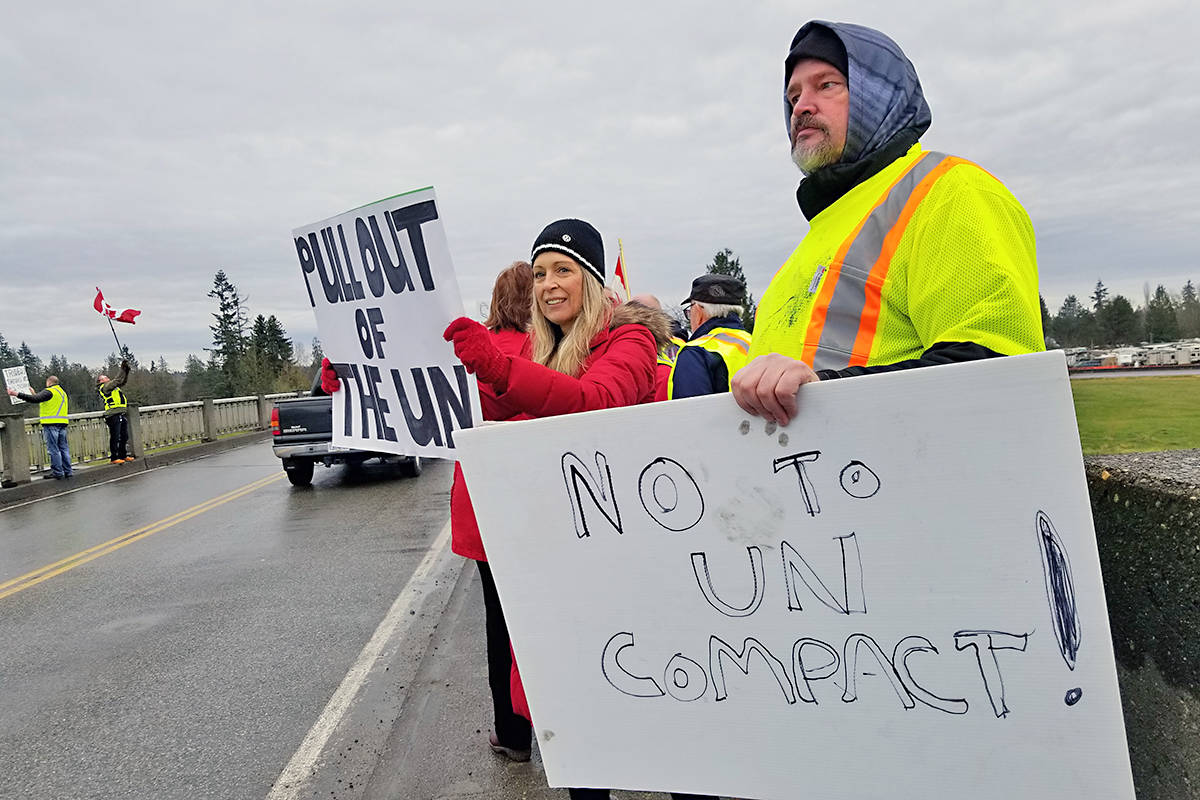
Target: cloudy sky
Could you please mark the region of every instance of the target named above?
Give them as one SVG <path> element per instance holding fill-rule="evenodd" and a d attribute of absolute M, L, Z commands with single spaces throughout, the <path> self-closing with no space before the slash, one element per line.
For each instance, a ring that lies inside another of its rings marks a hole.
<path fill-rule="evenodd" d="M 277 315 L 298 344 L 317 333 L 290 238 L 292 229 L 408 189 L 434 185 L 467 309 L 487 297 L 497 269 L 524 256 L 544 223 L 564 215 L 588 218 L 605 234 L 611 271 L 618 236 L 623 239 L 633 287 L 676 302 L 715 252 L 728 246 L 740 258 L 756 297 L 808 228 L 793 201 L 799 174 L 789 161 L 782 112 L 782 60 L 793 32 L 810 17 L 870 24 L 897 39 L 916 66 L 934 115 L 924 145 L 975 160 L 1006 183 L 1028 209 L 1038 235 L 1042 290 L 1053 312 L 1068 293 L 1088 294 L 1098 278 L 1139 305 L 1144 285 L 1200 283 L 1200 162 L 1193 143 L 1200 128 L 1200 63 L 1194 49 L 1200 6 L 1180 0 L 1051 3 L 1019 2 L 624 2 L 392 3 L 101 2 L 23 5 L 7 14 L 0 36 L 0 332 L 10 341 L 93 365 L 114 349 L 110 332 L 90 305 L 98 284 L 114 306 L 142 308 L 141 322 L 121 333 L 142 360 L 162 355 L 176 368 L 210 342 L 212 275 L 221 268 L 249 299 L 250 314 Z"/>

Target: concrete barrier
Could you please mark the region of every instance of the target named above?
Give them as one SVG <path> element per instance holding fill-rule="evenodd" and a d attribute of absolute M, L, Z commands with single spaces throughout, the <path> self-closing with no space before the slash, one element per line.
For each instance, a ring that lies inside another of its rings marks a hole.
<path fill-rule="evenodd" d="M 1177 800 L 1200 797 L 1200 450 L 1093 457 L 1087 459 L 1088 481 L 1103 573 L 1134 779 L 1139 800 Z"/>

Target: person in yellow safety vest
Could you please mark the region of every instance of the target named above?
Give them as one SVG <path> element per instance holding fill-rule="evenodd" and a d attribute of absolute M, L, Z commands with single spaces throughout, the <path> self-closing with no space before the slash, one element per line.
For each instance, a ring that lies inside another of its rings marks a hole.
<path fill-rule="evenodd" d="M 39 421 L 50 462 L 51 472 L 42 476 L 45 479 L 65 479 L 73 476 L 67 433 L 69 408 L 69 399 L 64 389 L 60 386 L 58 376 L 47 376 L 45 389 L 31 395 L 8 388 L 8 395 L 17 397 L 26 402 L 39 404 Z"/>
<path fill-rule="evenodd" d="M 931 115 L 914 68 L 896 43 L 880 32 L 858 25 L 813 21 L 798 29 L 785 60 L 784 104 L 793 160 L 805 175 L 797 191 L 797 201 L 810 226 L 803 240 L 772 279 L 758 307 L 749 364 L 733 379 L 733 397 L 745 411 L 785 425 L 796 412 L 798 387 L 807 382 L 1043 350 L 1034 231 L 1026 212 L 1004 185 L 982 168 L 961 158 L 923 150 L 918 140 L 930 125 Z"/>
<path fill-rule="evenodd" d="M 684 343 L 683 339 L 675 335 L 676 327 L 682 333 L 682 325 L 675 319 L 669 317 L 672 334 L 669 341 L 662 345 L 659 349 L 656 367 L 655 384 L 655 402 L 667 400 L 668 383 L 671 371 L 674 365 L 677 354 Z M 630 303 L 643 306 L 652 310 L 665 313 L 660 300 L 652 294 L 640 294 L 631 298 Z"/>
<path fill-rule="evenodd" d="M 128 378 L 130 367 L 127 360 L 122 360 L 119 374 L 111 380 L 105 373 L 97 376 L 97 388 L 104 403 L 104 417 L 110 433 L 109 442 L 110 464 L 122 464 L 135 459 L 128 451 L 129 428 L 127 410 L 127 399 L 120 387 L 124 386 Z"/>
<path fill-rule="evenodd" d="M 741 322 L 746 289 L 743 282 L 731 276 L 718 274 L 707 274 L 694 279 L 689 297 L 682 302 L 687 306 L 692 335 L 678 354 L 669 379 L 668 398 L 675 399 L 726 392 L 730 390 L 730 379 L 747 361 L 751 338 Z"/>

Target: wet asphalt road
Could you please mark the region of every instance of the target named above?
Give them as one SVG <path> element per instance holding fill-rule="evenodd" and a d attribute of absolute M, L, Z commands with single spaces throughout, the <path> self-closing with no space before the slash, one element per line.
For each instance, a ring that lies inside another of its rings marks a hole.
<path fill-rule="evenodd" d="M 431 461 L 418 479 L 397 479 L 383 466 L 352 475 L 344 467 L 318 468 L 312 490 L 291 488 L 268 444 L 260 443 L 0 511 L 0 798 L 263 798 L 268 792 L 446 522 L 451 465 Z M 124 536 L 124 546 L 96 550 L 94 558 L 36 583 L 15 579 Z"/>

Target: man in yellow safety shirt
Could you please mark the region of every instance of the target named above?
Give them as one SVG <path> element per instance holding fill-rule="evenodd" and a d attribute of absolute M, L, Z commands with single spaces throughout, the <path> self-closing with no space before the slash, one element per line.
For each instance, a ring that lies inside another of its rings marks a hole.
<path fill-rule="evenodd" d="M 128 401 L 122 389 L 128 378 L 130 366 L 127 360 L 122 360 L 117 377 L 110 379 L 105 373 L 97 376 L 97 389 L 104 404 L 104 417 L 110 433 L 109 442 L 110 464 L 122 464 L 135 459 L 127 450 L 129 435 L 128 412 Z"/>
<path fill-rule="evenodd" d="M 7 388 L 8 395 L 17 397 L 26 402 L 39 404 L 39 421 L 50 462 L 51 472 L 42 476 L 46 479 L 62 479 L 72 477 L 73 473 L 67 435 L 69 407 L 69 400 L 65 390 L 61 387 L 57 376 L 49 376 L 46 380 L 45 389 L 31 395 Z"/>
<path fill-rule="evenodd" d="M 914 68 L 895 42 L 879 32 L 859 25 L 811 21 L 798 30 L 785 61 L 785 113 L 794 161 L 805 175 L 797 192 L 798 203 L 811 228 L 772 280 L 759 304 L 749 362 L 731 381 L 734 398 L 744 410 L 785 425 L 795 413 L 797 388 L 807 382 L 1043 350 L 1034 233 L 1026 212 L 1003 184 L 979 166 L 960 158 L 923 150 L 918 141 L 932 120 Z"/>
<path fill-rule="evenodd" d="M 730 378 L 746 363 L 751 340 L 741 321 L 745 296 L 745 284 L 732 276 L 717 274 L 706 274 L 694 280 L 688 297 L 685 302 L 692 333 L 686 344 L 679 350 L 669 377 L 668 394 L 669 400 L 727 392 L 730 388 Z"/>

